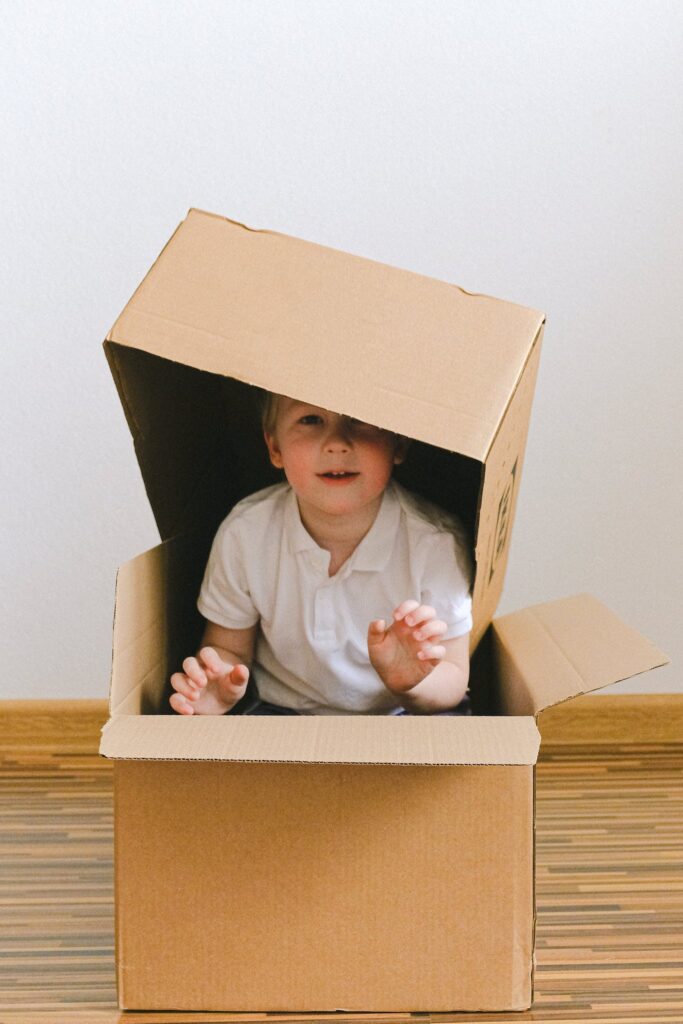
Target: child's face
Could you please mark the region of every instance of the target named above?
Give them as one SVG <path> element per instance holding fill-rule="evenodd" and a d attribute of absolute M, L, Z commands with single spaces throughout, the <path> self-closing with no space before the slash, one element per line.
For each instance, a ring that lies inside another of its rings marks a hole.
<path fill-rule="evenodd" d="M 272 464 L 284 470 L 288 481 L 300 499 L 329 514 L 348 515 L 381 496 L 391 476 L 393 465 L 403 461 L 404 451 L 397 447 L 395 435 L 379 428 L 316 406 L 281 397 L 278 404 L 275 434 L 264 434 Z M 345 474 L 334 477 L 335 472 Z"/>

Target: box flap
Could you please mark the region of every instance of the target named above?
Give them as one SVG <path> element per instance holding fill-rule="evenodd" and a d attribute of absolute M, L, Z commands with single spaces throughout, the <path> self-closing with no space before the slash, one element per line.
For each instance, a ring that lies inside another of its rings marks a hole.
<path fill-rule="evenodd" d="M 457 286 L 271 231 L 257 231 L 228 219 L 192 209 L 173 235 L 108 335 L 108 341 L 340 411 L 430 444 L 482 460 L 487 453 L 544 318 L 540 312 L 484 295 L 470 294 Z M 131 426 L 135 421 L 135 408 L 126 409 Z"/>
<path fill-rule="evenodd" d="M 124 715 L 109 719 L 102 732 L 100 754 L 113 759 L 222 761 L 234 762 L 444 765 L 533 765 L 537 759 L 540 737 L 533 718 L 397 716 L 312 716 L 290 717 L 272 716 L 152 716 Z"/>
<path fill-rule="evenodd" d="M 110 697 L 110 716 L 144 715 L 158 711 L 164 696 L 164 687 L 170 676 L 181 664 L 186 652 L 194 650 L 201 631 L 203 621 L 196 608 L 195 601 L 206 557 L 205 543 L 198 534 L 189 534 L 165 542 L 122 565 L 117 573 Z"/>
<path fill-rule="evenodd" d="M 535 715 L 545 709 L 575 696 L 604 687 L 667 663 L 669 659 L 649 641 L 622 621 L 592 595 L 584 594 L 534 606 L 496 619 L 492 624 L 493 655 L 500 682 L 502 707 L 507 714 Z"/>

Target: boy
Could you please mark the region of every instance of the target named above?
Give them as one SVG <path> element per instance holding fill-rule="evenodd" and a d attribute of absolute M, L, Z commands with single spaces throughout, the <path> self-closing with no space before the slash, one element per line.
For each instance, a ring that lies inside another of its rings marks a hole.
<path fill-rule="evenodd" d="M 172 676 L 171 707 L 179 714 L 225 714 L 244 696 L 253 660 L 261 703 L 252 713 L 297 714 L 353 714 L 448 713 L 464 699 L 468 682 L 471 614 L 469 555 L 458 522 L 390 480 L 393 466 L 403 461 L 409 441 L 380 428 L 280 395 L 267 396 L 262 426 L 272 465 L 284 470 L 287 482 L 263 489 L 237 503 L 216 534 L 197 605 L 207 620 L 200 651 Z M 392 622 L 371 616 L 391 610 Z"/>

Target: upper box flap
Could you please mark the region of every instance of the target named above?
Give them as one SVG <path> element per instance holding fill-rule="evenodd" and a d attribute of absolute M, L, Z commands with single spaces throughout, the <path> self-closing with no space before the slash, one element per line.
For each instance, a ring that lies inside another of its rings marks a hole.
<path fill-rule="evenodd" d="M 100 754 L 114 759 L 195 760 L 255 762 L 432 765 L 533 765 L 537 759 L 540 737 L 533 718 L 394 716 L 272 716 L 147 716 L 125 715 L 109 719 L 102 732 Z"/>
<path fill-rule="evenodd" d="M 500 680 L 502 708 L 506 713 L 516 715 L 534 714 L 575 696 L 604 687 L 667 663 L 669 659 L 649 641 L 622 621 L 592 595 L 584 594 L 538 605 L 499 618 L 492 623 L 493 654 Z"/>
<path fill-rule="evenodd" d="M 483 461 L 544 320 L 540 312 L 487 296 L 471 294 L 454 285 L 281 234 L 253 230 L 231 220 L 191 209 L 110 331 L 107 340 L 351 415 L 421 441 Z"/>

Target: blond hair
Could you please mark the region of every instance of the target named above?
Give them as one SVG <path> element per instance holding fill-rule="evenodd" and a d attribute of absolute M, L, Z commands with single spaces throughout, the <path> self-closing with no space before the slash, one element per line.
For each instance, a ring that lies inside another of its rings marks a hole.
<path fill-rule="evenodd" d="M 261 400 L 261 423 L 263 431 L 270 435 L 275 434 L 279 405 L 281 396 L 275 393 L 264 391 Z"/>
<path fill-rule="evenodd" d="M 282 397 L 280 394 L 269 392 L 264 390 L 260 399 L 261 417 L 261 423 L 263 431 L 267 434 L 271 435 L 275 434 L 280 401 Z M 410 439 L 398 434 L 393 434 L 394 446 L 395 450 L 401 448 L 406 451 L 410 444 Z"/>

